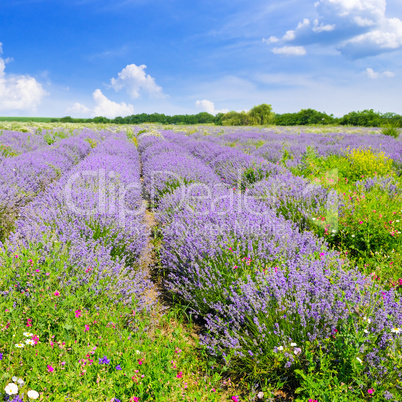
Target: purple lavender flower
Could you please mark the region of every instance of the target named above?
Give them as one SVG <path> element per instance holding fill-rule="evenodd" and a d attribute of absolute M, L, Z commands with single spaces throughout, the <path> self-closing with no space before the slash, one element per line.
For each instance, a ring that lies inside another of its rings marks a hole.
<path fill-rule="evenodd" d="M 99 364 L 109 364 L 110 362 L 110 361 L 105 355 L 103 358 L 99 358 Z"/>

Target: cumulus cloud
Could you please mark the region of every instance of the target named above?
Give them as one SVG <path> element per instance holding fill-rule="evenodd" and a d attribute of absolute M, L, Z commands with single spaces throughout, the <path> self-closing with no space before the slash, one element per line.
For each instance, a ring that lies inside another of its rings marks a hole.
<path fill-rule="evenodd" d="M 111 87 L 118 91 L 125 89 L 130 96 L 134 99 L 139 98 L 141 94 L 146 94 L 152 97 L 161 98 L 166 96 L 161 87 L 157 85 L 154 78 L 145 72 L 147 65 L 142 65 L 138 66 L 134 64 L 129 64 L 122 71 L 118 73 L 118 78 L 111 78 Z"/>
<path fill-rule="evenodd" d="M 376 72 L 371 68 L 367 68 L 365 71 L 365 72 L 370 79 L 376 79 L 384 77 L 388 78 L 392 78 L 395 77 L 395 73 L 394 73 L 390 71 L 385 71 L 381 73 L 377 72 Z"/>
<path fill-rule="evenodd" d="M 90 108 L 78 102 L 74 103 L 72 107 L 65 110 L 73 116 L 89 116 L 93 117 L 98 116 L 103 116 L 112 119 L 118 116 L 122 116 L 123 117 L 134 114 L 134 106 L 130 104 L 127 104 L 124 102 L 119 103 L 112 101 L 105 96 L 100 89 L 96 89 L 92 95 L 94 102 L 94 106 Z"/>
<path fill-rule="evenodd" d="M 275 54 L 290 56 L 303 56 L 307 54 L 306 49 L 302 46 L 285 46 L 281 47 L 276 47 L 271 50 Z"/>
<path fill-rule="evenodd" d="M 95 116 L 104 116 L 108 118 L 114 118 L 118 116 L 126 116 L 134 114 L 134 106 L 130 104 L 126 104 L 125 102 L 118 103 L 110 100 L 102 93 L 100 89 L 96 89 L 93 94 L 93 97 L 95 104 L 93 111 Z"/>
<path fill-rule="evenodd" d="M 88 116 L 91 114 L 91 110 L 83 104 L 77 102 L 75 103 L 74 103 L 72 107 L 67 109 L 67 113 L 70 113 L 75 116 L 79 115 L 80 116 Z"/>
<path fill-rule="evenodd" d="M 210 114 L 215 115 L 218 113 L 226 113 L 230 111 L 227 109 L 215 110 L 215 106 L 213 102 L 206 99 L 202 100 L 197 100 L 195 103 L 196 107 Z"/>
<path fill-rule="evenodd" d="M 34 78 L 28 75 L 20 75 L 6 74 L 5 70 L 6 64 L 13 60 L 9 58 L 4 59 L 0 57 L 0 111 L 12 112 L 13 111 L 36 111 L 37 106 L 41 103 L 42 99 L 48 94 L 40 83 Z M 0 44 L 0 56 L 2 55 L 3 51 L 1 41 Z"/>
<path fill-rule="evenodd" d="M 315 43 L 322 44 L 333 44 L 342 54 L 351 58 L 356 58 L 376 55 L 402 48 L 402 20 L 398 18 L 387 18 L 386 13 L 386 0 L 319 0 L 314 5 L 319 16 L 311 22 L 309 19 L 304 19 L 292 30 L 287 30 L 280 40 L 285 45 L 290 42 L 296 46 L 304 46 Z M 265 41 L 267 44 L 274 43 Z"/>

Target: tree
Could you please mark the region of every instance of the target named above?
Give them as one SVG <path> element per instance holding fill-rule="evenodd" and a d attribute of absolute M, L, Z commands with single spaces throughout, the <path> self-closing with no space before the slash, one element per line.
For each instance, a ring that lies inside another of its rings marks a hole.
<path fill-rule="evenodd" d="M 254 106 L 248 113 L 249 118 L 252 125 L 263 125 L 272 124 L 274 121 L 275 116 L 272 110 L 272 106 L 267 104 L 260 104 L 262 105 Z"/>

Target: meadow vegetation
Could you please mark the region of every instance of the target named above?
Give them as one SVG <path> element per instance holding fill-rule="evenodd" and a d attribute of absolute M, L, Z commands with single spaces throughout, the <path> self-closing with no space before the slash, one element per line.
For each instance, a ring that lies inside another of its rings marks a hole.
<path fill-rule="evenodd" d="M 402 395 L 402 142 L 380 131 L 312 128 L 304 130 L 266 128 L 133 126 L 5 122 L 0 135 L 0 215 L 2 219 L 0 253 L 0 400 L 99 401 L 340 401 L 400 401 Z M 256 109 L 251 117 L 263 125 L 267 108 Z"/>

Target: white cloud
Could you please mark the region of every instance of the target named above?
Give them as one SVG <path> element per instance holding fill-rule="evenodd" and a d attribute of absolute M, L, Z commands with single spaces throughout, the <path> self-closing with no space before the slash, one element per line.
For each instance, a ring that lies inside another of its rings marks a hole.
<path fill-rule="evenodd" d="M 271 50 L 275 54 L 291 56 L 302 56 L 306 55 L 306 51 L 304 47 L 302 46 L 286 46 L 282 47 L 276 47 Z"/>
<path fill-rule="evenodd" d="M 67 109 L 67 113 L 70 113 L 75 116 L 79 115 L 82 116 L 88 116 L 91 114 L 91 110 L 83 104 L 77 102 L 75 103 L 74 103 L 72 107 Z"/>
<path fill-rule="evenodd" d="M 104 116 L 108 118 L 114 118 L 118 116 L 126 116 L 134 114 L 134 106 L 130 104 L 127 104 L 123 102 L 119 103 L 111 101 L 102 93 L 100 89 L 98 89 L 93 92 L 93 98 L 95 102 L 95 106 L 93 110 L 93 115 L 98 116 Z"/>
<path fill-rule="evenodd" d="M 274 36 L 270 36 L 267 40 L 267 38 L 264 38 L 262 39 L 263 43 L 272 44 L 270 43 L 275 43 L 280 41 L 280 39 Z"/>
<path fill-rule="evenodd" d="M 117 91 L 125 89 L 130 96 L 134 99 L 138 99 L 143 92 L 153 97 L 160 98 L 167 96 L 163 92 L 162 88 L 156 84 L 155 79 L 145 72 L 147 65 L 142 65 L 138 66 L 134 64 L 129 64 L 122 71 L 118 73 L 118 78 L 111 78 L 111 86 Z"/>
<path fill-rule="evenodd" d="M 328 24 L 326 25 L 322 23 L 320 24 L 317 18 L 313 22 L 313 29 L 312 27 L 313 32 L 319 33 L 322 32 L 329 32 L 334 30 L 336 26 L 335 24 Z"/>
<path fill-rule="evenodd" d="M 227 109 L 215 110 L 215 106 L 213 102 L 206 99 L 203 100 L 197 100 L 195 103 L 196 107 L 200 108 L 201 110 L 213 115 L 215 115 L 218 113 L 226 113 L 230 111 Z"/>
<path fill-rule="evenodd" d="M 377 79 L 383 77 L 390 78 L 394 78 L 396 74 L 390 71 L 385 71 L 381 73 L 377 72 L 376 72 L 371 68 L 367 68 L 365 71 L 365 72 L 370 79 Z"/>
<path fill-rule="evenodd" d="M 118 103 L 110 100 L 102 93 L 100 89 L 96 89 L 92 95 L 94 102 L 94 106 L 90 108 L 83 104 L 78 102 L 74 103 L 72 107 L 66 109 L 66 112 L 70 114 L 74 117 L 92 116 L 90 117 L 103 116 L 112 119 L 118 116 L 122 116 L 123 117 L 134 114 L 134 106 L 130 104 L 126 104 L 125 102 Z"/>
<path fill-rule="evenodd" d="M 5 69 L 6 63 L 7 63 L 13 60 L 9 58 L 4 59 L 0 57 L 0 107 L 0 111 L 36 111 L 37 106 L 41 103 L 42 99 L 48 94 L 40 83 L 34 78 L 28 75 L 18 75 L 6 74 Z M 1 41 L 0 44 L 0 56 L 2 55 L 3 51 Z"/>
<path fill-rule="evenodd" d="M 387 18 L 386 13 L 386 0 L 319 0 L 314 4 L 319 17 L 314 19 L 312 25 L 308 19 L 303 19 L 294 30 L 289 30 L 281 37 L 284 43 L 292 41 L 297 46 L 316 43 L 327 44 L 334 44 L 342 54 L 351 58 L 357 58 L 380 54 L 402 48 L 402 20 L 398 18 Z M 269 44 L 274 42 L 265 42 Z"/>

